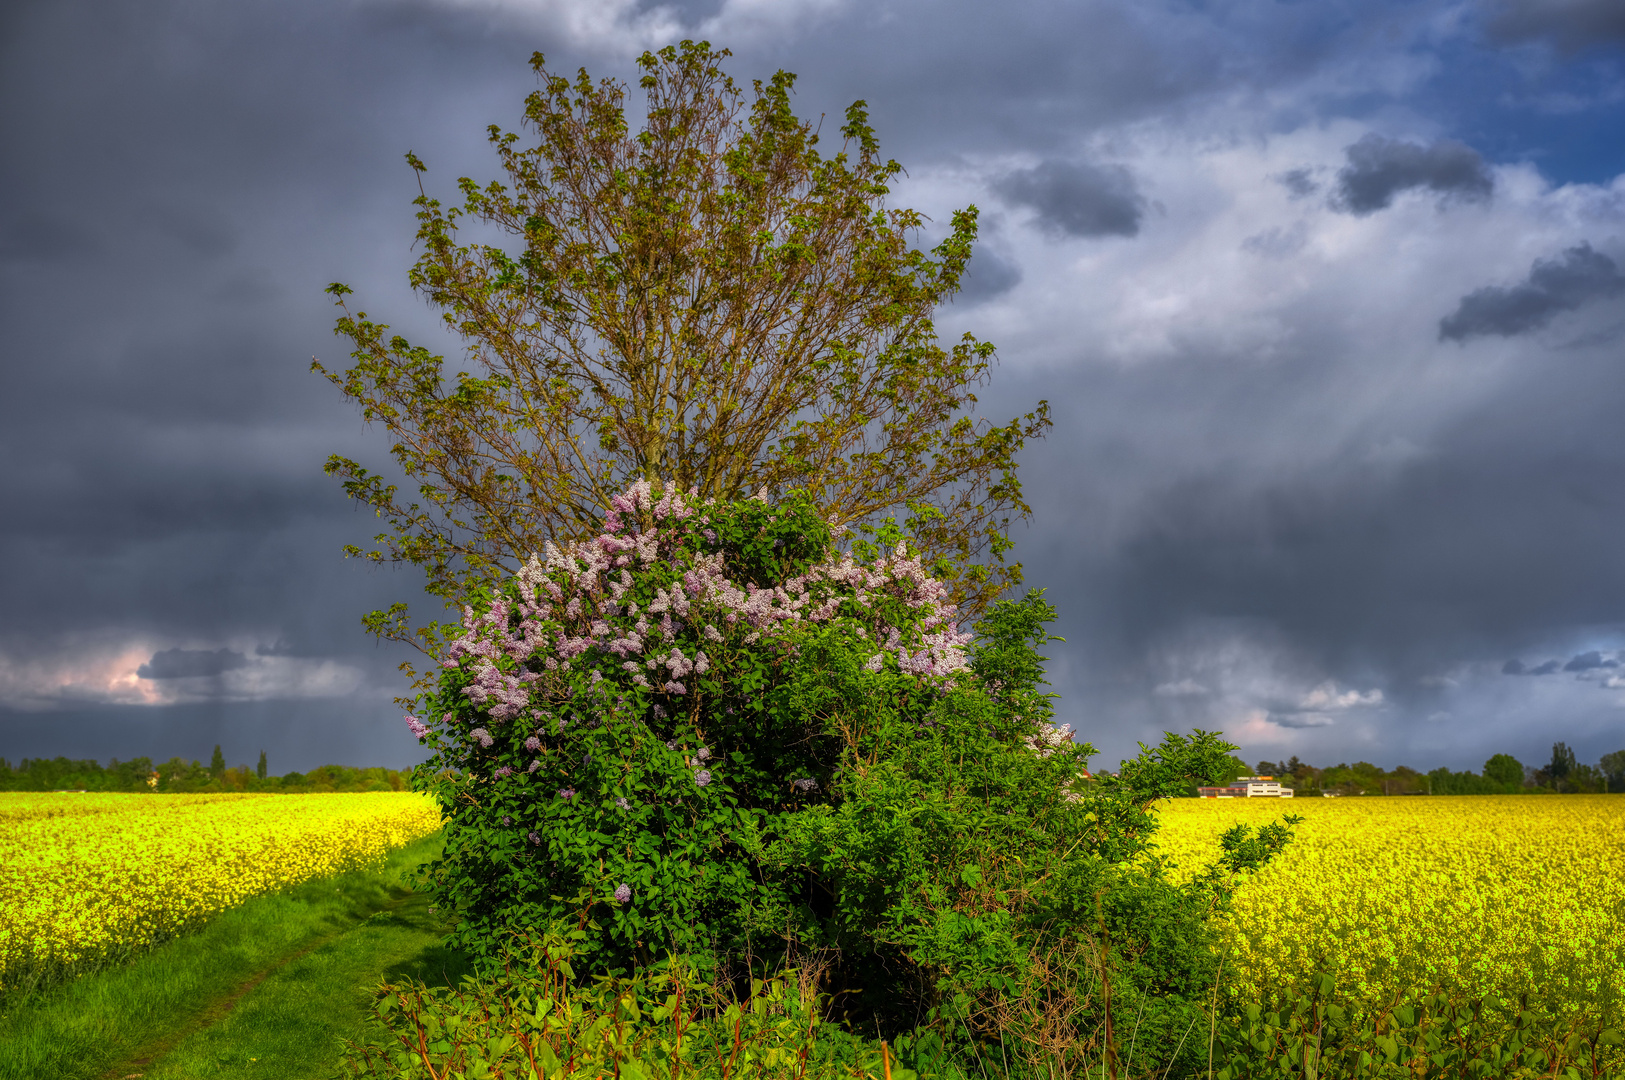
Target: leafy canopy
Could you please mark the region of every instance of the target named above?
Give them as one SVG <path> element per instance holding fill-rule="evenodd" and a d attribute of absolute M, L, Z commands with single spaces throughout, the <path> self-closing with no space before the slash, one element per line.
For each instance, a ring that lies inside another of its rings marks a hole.
<path fill-rule="evenodd" d="M 422 566 L 430 593 L 459 604 L 478 586 L 494 587 L 547 542 L 587 539 L 614 495 L 636 480 L 666 480 L 707 500 L 803 490 L 827 520 L 863 535 L 887 516 L 904 512 L 925 560 L 972 613 L 1020 579 L 1020 564 L 1005 562 L 1010 521 L 1031 515 L 1016 474 L 1016 452 L 1050 426 L 1047 402 L 1001 426 L 974 417 L 975 389 L 988 379 L 994 347 L 968 334 L 947 347 L 936 338 L 934 309 L 957 292 L 976 238 L 976 207 L 953 213 L 947 238 L 928 252 L 917 246 L 926 218 L 885 200 L 902 166 L 882 156 L 862 100 L 846 111 L 840 151 L 823 157 L 818 130 L 791 112 L 792 74 L 781 71 L 746 94 L 719 66 L 729 52 L 687 41 L 640 58 L 647 109 L 642 129 L 631 130 L 624 83 L 552 74 L 539 53 L 531 62 L 543 85 L 526 99 L 524 119 L 534 142 L 492 125 L 489 132 L 505 179 L 483 185 L 461 178 L 462 204 L 448 207 L 426 193 L 416 200 L 420 254 L 409 280 L 464 346 L 471 370 L 451 373 L 443 358 L 347 306 L 343 283 L 328 287 L 343 311 L 336 330 L 354 346 L 347 371 L 312 365 L 391 435 L 395 462 L 416 487 L 409 496 L 360 463 L 335 454 L 326 469 L 389 524 L 370 552 L 351 546 L 349 554 Z M 437 629 L 412 630 L 404 604 L 368 617 L 373 631 L 435 649 Z"/>

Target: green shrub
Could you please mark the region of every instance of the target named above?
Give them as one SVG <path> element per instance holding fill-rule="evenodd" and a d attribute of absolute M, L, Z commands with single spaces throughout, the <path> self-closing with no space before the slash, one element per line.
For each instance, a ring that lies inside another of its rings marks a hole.
<path fill-rule="evenodd" d="M 806 499 L 697 505 L 642 483 L 618 498 L 597 540 L 533 560 L 499 594 L 479 596 L 446 658 L 431 723 L 407 719 L 435 754 L 415 781 L 438 797 L 447 815 L 447 853 L 429 872 L 439 899 L 457 914 L 456 944 L 493 965 L 511 936 L 561 924 L 598 927 L 579 943 L 583 969 L 622 978 L 680 955 L 711 979 L 738 986 L 789 966 L 816 976 L 843 1014 L 891 1034 L 921 1027 L 949 1040 L 999 1040 L 1005 1054 L 1120 1054 L 1110 1017 L 1127 1009 L 1148 1046 L 1175 1045 L 1213 977 L 1209 921 L 1239 873 L 1268 859 L 1288 837 L 1285 829 L 1230 835 L 1220 859 L 1187 887 L 1170 884 L 1150 851 L 1155 801 L 1228 776 L 1228 746 L 1212 733 L 1168 737 L 1108 778 L 1084 779 L 1091 748 L 1053 725 L 1038 652 L 1054 613 L 1039 593 L 995 605 L 972 637 L 959 631 L 937 583 L 890 528 L 882 536 L 892 552 L 840 556 L 831 531 Z"/>
<path fill-rule="evenodd" d="M 754 1080 L 880 1076 L 888 1068 L 880 1045 L 854 1039 L 823 1021 L 815 1001 L 790 980 L 757 981 L 740 1001 L 724 995 L 679 961 L 660 972 L 586 982 L 576 979 L 570 962 L 585 930 L 555 934 L 516 955 L 510 953 L 500 974 L 467 978 L 456 988 L 431 987 L 408 979 L 379 987 L 372 1012 L 379 1037 L 366 1044 L 351 1043 L 342 1064 L 350 1080 L 438 1080 L 451 1076 L 480 1080 L 495 1077 L 619 1077 L 623 1080 L 688 1077 L 692 1080 Z M 897 1062 L 889 1070 L 892 1080 L 915 1080 L 916 1073 Z"/>

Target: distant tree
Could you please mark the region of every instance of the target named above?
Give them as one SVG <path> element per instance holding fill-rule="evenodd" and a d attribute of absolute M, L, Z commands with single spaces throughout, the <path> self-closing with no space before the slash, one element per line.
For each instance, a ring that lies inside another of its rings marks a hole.
<path fill-rule="evenodd" d="M 1583 763 L 1576 763 L 1569 770 L 1562 782 L 1562 790 L 1569 793 L 1600 793 L 1607 790 L 1607 779 L 1597 767 Z"/>
<path fill-rule="evenodd" d="M 259 754 L 258 760 L 255 771 L 256 778 L 260 780 L 265 780 L 267 776 L 267 757 L 266 752 L 262 749 Z"/>
<path fill-rule="evenodd" d="M 1383 779 L 1384 790 L 1386 794 L 1400 795 L 1414 793 L 1425 793 L 1428 789 L 1427 777 L 1406 765 L 1399 765 L 1385 775 Z"/>
<path fill-rule="evenodd" d="M 1515 789 L 1522 785 L 1525 773 L 1525 766 L 1509 754 L 1499 753 L 1486 760 L 1483 769 L 1484 778 L 1508 789 Z"/>
<path fill-rule="evenodd" d="M 1600 770 L 1604 776 L 1608 791 L 1625 793 L 1625 749 L 1602 755 L 1600 762 Z"/>
<path fill-rule="evenodd" d="M 1556 784 L 1560 784 L 1565 780 L 1576 765 L 1576 756 L 1573 750 L 1564 742 L 1559 741 L 1553 744 L 1551 761 L 1547 768 L 1548 773 Z"/>
<path fill-rule="evenodd" d="M 218 779 L 224 774 L 226 767 L 220 744 L 215 744 L 208 771 L 211 778 Z"/>
<path fill-rule="evenodd" d="M 933 312 L 959 290 L 978 228 L 975 206 L 952 214 L 946 239 L 928 252 L 917 246 L 926 217 L 885 203 L 902 166 L 882 156 L 861 100 L 846 111 L 841 152 L 822 157 L 817 129 L 791 112 L 792 75 L 781 70 L 747 97 L 719 66 L 730 53 L 687 41 L 639 59 L 648 110 L 642 131 L 630 129 L 622 82 L 561 77 L 532 57 L 542 87 L 527 98 L 524 119 L 537 141 L 489 128 L 506 180 L 483 185 L 461 179 L 462 205 L 446 208 L 425 193 L 417 200 L 419 257 L 409 281 L 463 343 L 473 373 L 447 371 L 443 359 L 345 306 L 346 285 L 329 286 L 343 312 L 336 331 L 354 346 L 348 371 L 312 365 L 390 434 L 395 462 L 411 483 L 409 498 L 371 469 L 335 454 L 325 468 L 389 525 L 370 552 L 350 545 L 348 555 L 422 567 L 430 594 L 453 604 L 509 578 L 532 552 L 595 535 L 614 495 L 638 479 L 662 480 L 720 501 L 802 489 L 831 523 L 863 535 L 899 513 L 967 618 L 1021 579 L 1020 564 L 1004 562 L 1010 522 L 1031 515 L 1016 474 L 1018 450 L 1051 426 L 1047 403 L 1000 426 L 972 414 L 994 359 L 994 347 L 967 334 L 949 347 L 938 342 Z M 435 653 L 442 624 L 414 626 L 403 603 L 365 618 L 371 631 Z M 477 240 L 462 243 L 463 223 L 478 223 Z"/>

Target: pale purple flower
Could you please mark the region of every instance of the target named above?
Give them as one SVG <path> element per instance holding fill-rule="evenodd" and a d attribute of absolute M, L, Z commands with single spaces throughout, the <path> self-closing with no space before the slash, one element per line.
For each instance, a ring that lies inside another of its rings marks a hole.
<path fill-rule="evenodd" d="M 697 759 L 702 762 L 710 760 L 712 753 L 707 747 L 701 747 L 696 754 Z"/>
<path fill-rule="evenodd" d="M 487 730 L 482 727 L 471 730 L 470 735 L 478 741 L 482 747 L 487 748 L 493 746 L 494 739 Z"/>
<path fill-rule="evenodd" d="M 502 823 L 504 827 L 508 827 L 512 825 L 513 821 L 512 817 L 508 815 L 504 815 L 502 819 Z"/>
<path fill-rule="evenodd" d="M 623 905 L 629 902 L 632 894 L 629 883 L 622 883 L 614 890 L 613 897 L 614 901 L 618 906 Z"/>
<path fill-rule="evenodd" d="M 819 786 L 817 781 L 811 778 L 802 778 L 796 780 L 792 783 L 792 787 L 799 792 L 809 792 L 818 790 Z"/>
<path fill-rule="evenodd" d="M 541 745 L 539 738 L 535 734 L 526 739 L 524 746 L 528 751 L 535 752 L 539 750 Z"/>
<path fill-rule="evenodd" d="M 414 736 L 421 740 L 428 734 L 428 727 L 410 714 L 405 714 L 404 720 Z"/>
<path fill-rule="evenodd" d="M 557 794 L 559 798 L 567 800 L 573 799 L 576 794 L 575 789 L 566 787 L 558 790 Z"/>
<path fill-rule="evenodd" d="M 535 846 L 540 846 L 541 842 L 541 837 L 535 831 L 531 831 L 527 835 L 530 842 Z"/>
<path fill-rule="evenodd" d="M 511 767 L 504 765 L 497 768 L 494 774 L 494 778 L 499 779 L 512 775 L 513 771 Z"/>
<path fill-rule="evenodd" d="M 630 805 L 627 799 L 623 797 L 617 797 L 614 804 L 621 810 L 625 810 L 629 809 Z"/>
<path fill-rule="evenodd" d="M 541 765 L 540 759 L 533 759 L 526 772 L 533 773 L 539 769 Z"/>
<path fill-rule="evenodd" d="M 696 773 L 694 778 L 697 786 L 704 787 L 711 783 L 712 775 L 710 771 L 702 769 Z"/>

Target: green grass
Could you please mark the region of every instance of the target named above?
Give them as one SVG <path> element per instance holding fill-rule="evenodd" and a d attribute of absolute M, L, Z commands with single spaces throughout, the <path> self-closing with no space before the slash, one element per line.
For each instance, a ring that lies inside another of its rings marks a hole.
<path fill-rule="evenodd" d="M 444 930 L 430 910 L 428 899 L 409 888 L 411 869 L 437 852 L 441 838 L 432 836 L 393 853 L 380 870 L 346 874 L 247 902 L 186 937 L 173 941 L 123 966 L 100 971 L 37 996 L 0 1005 L 0 1080 L 34 1080 L 142 1076 L 149 1078 L 251 1077 L 313 1080 L 334 1075 L 344 1039 L 363 1035 L 371 990 L 381 977 L 408 974 L 427 981 L 456 983 L 465 970 L 461 959 L 438 945 Z"/>

